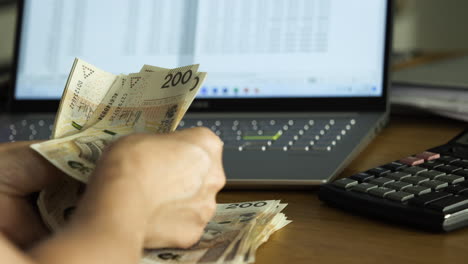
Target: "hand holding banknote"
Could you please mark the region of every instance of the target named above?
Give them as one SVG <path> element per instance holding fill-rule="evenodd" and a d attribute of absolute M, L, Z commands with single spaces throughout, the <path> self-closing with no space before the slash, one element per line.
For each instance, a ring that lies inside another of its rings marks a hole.
<path fill-rule="evenodd" d="M 225 178 L 221 163 L 222 144 L 219 138 L 212 132 L 205 128 L 194 128 L 167 135 L 136 134 L 119 139 L 104 154 L 90 182 L 88 189 L 90 194 L 82 203 L 88 203 L 88 207 L 94 207 L 99 200 L 109 193 L 109 201 L 102 202 L 115 205 L 115 213 L 121 212 L 122 208 L 136 206 L 142 209 L 133 214 L 131 219 L 136 220 L 129 227 L 143 224 L 145 232 L 145 248 L 180 247 L 187 247 L 193 245 L 200 237 L 208 221 L 213 217 L 216 207 L 216 194 L 224 186 Z M 107 206 L 105 210 L 108 214 L 112 208 Z M 127 204 L 133 200 L 136 204 Z"/>
<path fill-rule="evenodd" d="M 168 135 L 157 135 L 139 134 L 119 139 L 106 150 L 85 191 L 82 190 L 80 206 L 74 211 L 70 211 L 72 221 L 59 234 L 33 248 L 32 257 L 45 263 L 67 263 L 70 258 L 79 263 L 107 263 L 106 247 L 121 245 L 113 254 L 120 259 L 111 263 L 137 263 L 142 247 L 187 247 L 193 245 L 200 237 L 207 223 L 212 217 L 216 208 L 215 195 L 223 187 L 225 180 L 221 165 L 221 143 L 213 133 L 205 129 L 196 128 Z M 23 246 L 42 238 L 46 233 L 32 207 L 28 207 L 27 197 L 30 193 L 52 185 L 59 184 L 64 178 L 70 180 L 29 148 L 29 143 L 20 142 L 7 145 L 0 145 L 0 206 L 3 212 L 0 218 L 1 231 L 17 244 Z M 10 255 L 2 251 L 0 263 L 21 263 L 6 258 Z M 138 164 L 126 164 L 129 155 L 140 160 Z M 102 250 L 102 256 L 100 260 L 98 254 L 83 254 L 83 252 L 91 252 L 96 249 Z M 0 234 L 0 250 L 3 250 L 3 241 Z M 81 249 L 74 252 L 73 248 Z"/>
<path fill-rule="evenodd" d="M 286 205 L 277 200 L 216 204 L 215 196 L 225 183 L 221 160 L 222 142 L 206 128 L 196 128 L 164 135 L 157 135 L 174 131 L 190 105 L 207 74 L 198 71 L 198 65 L 169 69 L 146 65 L 137 73 L 113 75 L 77 58 L 74 63 L 57 113 L 52 140 L 31 145 L 32 148 L 67 176 L 58 178 L 40 192 L 37 202 L 42 219 L 50 230 L 62 232 L 33 250 L 33 255 L 47 262 L 51 248 L 60 247 L 58 255 L 67 254 L 72 257 L 83 252 L 94 252 L 90 255 L 82 256 L 78 263 L 93 261 L 97 263 L 135 263 L 142 252 L 137 249 L 146 248 L 139 263 L 250 263 L 255 261 L 255 253 L 261 244 L 267 241 L 270 235 L 291 222 L 282 212 Z"/>

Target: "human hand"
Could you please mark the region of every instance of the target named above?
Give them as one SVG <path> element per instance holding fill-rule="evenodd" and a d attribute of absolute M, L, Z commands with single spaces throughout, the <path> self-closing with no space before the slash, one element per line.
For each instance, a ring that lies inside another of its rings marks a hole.
<path fill-rule="evenodd" d="M 14 142 L 16 143 L 0 144 L 0 233 L 3 233 L 7 238 L 18 246 L 22 247 L 26 247 L 39 240 L 45 236 L 48 232 L 34 206 L 35 201 L 31 201 L 30 197 L 31 193 L 39 191 L 60 177 L 62 173 L 30 148 L 29 145 L 35 142 Z"/>
<path fill-rule="evenodd" d="M 222 144 L 219 138 L 206 128 L 194 128 L 164 135 L 136 134 L 121 138 L 107 149 L 100 160 L 74 217 L 78 221 L 87 222 L 86 218 L 92 218 L 103 225 L 110 226 L 114 225 L 122 229 L 128 228 L 132 232 L 142 232 L 145 247 L 150 248 L 173 247 L 188 247 L 197 242 L 201 235 L 205 226 L 214 214 L 216 207 L 216 194 L 225 185 L 225 178 L 222 166 Z"/>

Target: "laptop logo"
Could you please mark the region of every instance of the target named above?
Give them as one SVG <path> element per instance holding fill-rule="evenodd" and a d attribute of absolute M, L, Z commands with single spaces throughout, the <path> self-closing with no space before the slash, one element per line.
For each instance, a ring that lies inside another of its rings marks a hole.
<path fill-rule="evenodd" d="M 85 79 L 94 73 L 94 70 L 84 65 L 82 65 L 83 72 L 84 76 Z"/>

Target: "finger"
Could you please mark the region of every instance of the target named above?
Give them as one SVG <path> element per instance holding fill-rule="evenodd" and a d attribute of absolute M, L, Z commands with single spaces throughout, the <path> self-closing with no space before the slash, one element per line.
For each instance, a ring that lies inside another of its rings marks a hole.
<path fill-rule="evenodd" d="M 212 159 L 211 168 L 206 180 L 206 184 L 209 191 L 213 192 L 214 195 L 223 188 L 226 182 L 226 178 L 223 167 L 222 159 L 223 147 L 223 143 L 218 136 L 215 135 L 210 129 L 204 128 L 198 127 L 200 128 L 192 128 L 179 131 L 177 136 L 183 138 L 183 140 L 188 140 L 191 144 L 196 144 L 206 151 Z"/>
<path fill-rule="evenodd" d="M 145 243 L 145 248 L 177 247 L 184 248 L 192 245 L 198 240 L 207 222 L 200 215 L 200 211 L 202 208 L 200 205 L 201 199 L 195 198 L 190 198 L 171 203 L 161 207 L 156 211 L 149 222 L 148 229 L 146 234 Z"/>
<path fill-rule="evenodd" d="M 209 153 L 213 157 L 220 157 L 223 149 L 223 143 L 221 139 L 209 129 L 205 127 L 197 127 L 195 128 L 183 129 L 172 134 L 174 136 L 188 143 L 197 145 Z"/>
<path fill-rule="evenodd" d="M 0 212 L 7 212 L 0 217 L 0 231 L 6 235 L 13 242 L 23 248 L 27 247 L 45 236 L 48 232 L 36 211 L 26 199 L 22 198 L 9 196 L 4 194 L 0 194 Z"/>
<path fill-rule="evenodd" d="M 12 144 L 5 144 L 0 147 L 0 192 L 12 195 L 24 196 L 42 189 L 49 184 L 57 180 L 62 174 L 59 170 L 33 150 L 29 146 L 31 142 L 16 142 Z"/>

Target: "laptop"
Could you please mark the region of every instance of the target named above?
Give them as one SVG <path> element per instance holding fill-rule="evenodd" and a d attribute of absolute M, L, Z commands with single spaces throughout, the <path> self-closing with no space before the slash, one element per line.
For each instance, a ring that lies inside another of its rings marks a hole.
<path fill-rule="evenodd" d="M 379 0 L 281 0 L 255 1 L 203 0 L 117 1 L 113 0 L 89 1 L 54 1 L 24 0 L 19 3 L 15 67 L 8 103 L 9 112 L 1 116 L 0 141 L 9 141 L 47 139 L 50 135 L 56 110 L 74 58 L 78 57 L 114 74 L 137 72 L 142 64 L 170 67 L 199 63 L 201 71 L 208 71 L 208 76 L 189 112 L 179 127 L 208 126 L 225 141 L 225 147 L 223 160 L 229 187 L 277 188 L 282 187 L 305 188 L 326 183 L 339 174 L 358 152 L 363 149 L 385 124 L 388 118 L 387 87 L 391 24 L 391 1 Z"/>

